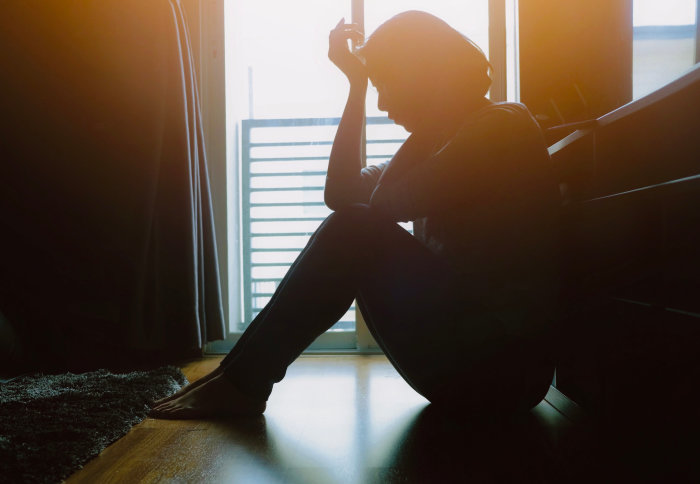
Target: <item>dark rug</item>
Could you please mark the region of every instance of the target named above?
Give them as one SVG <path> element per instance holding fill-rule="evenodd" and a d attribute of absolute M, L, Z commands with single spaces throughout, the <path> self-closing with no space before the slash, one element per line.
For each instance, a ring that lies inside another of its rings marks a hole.
<path fill-rule="evenodd" d="M 111 443 L 123 436 L 135 425 L 146 417 L 152 401 L 172 394 L 188 381 L 177 367 L 167 366 L 155 370 L 116 374 L 103 370 L 81 374 L 39 375 L 22 377 L 0 385 L 0 482 L 31 482 L 52 483 L 59 482 L 77 470 Z"/>

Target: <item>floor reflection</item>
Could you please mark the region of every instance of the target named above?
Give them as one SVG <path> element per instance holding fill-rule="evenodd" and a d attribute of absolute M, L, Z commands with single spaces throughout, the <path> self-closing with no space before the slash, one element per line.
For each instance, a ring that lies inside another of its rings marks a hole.
<path fill-rule="evenodd" d="M 476 422 L 441 412 L 409 388 L 385 360 L 376 359 L 359 366 L 354 362 L 331 361 L 320 371 L 313 372 L 302 364 L 291 368 L 287 379 L 277 388 L 275 397 L 271 399 L 264 430 L 257 437 L 232 434 L 233 439 L 258 439 L 257 444 L 246 450 L 251 457 L 267 468 L 266 473 L 257 473 L 257 482 L 278 482 L 339 484 L 412 482 L 550 482 L 562 478 L 562 465 L 553 451 L 557 432 L 552 432 L 552 420 L 540 409 L 514 421 Z"/>
<path fill-rule="evenodd" d="M 559 472 L 543 422 L 531 414 L 517 420 L 498 422 L 473 422 L 440 411 L 432 405 L 428 405 L 416 417 L 396 443 L 394 453 L 384 466 L 368 470 L 363 482 L 389 483 L 398 482 L 552 482 Z"/>

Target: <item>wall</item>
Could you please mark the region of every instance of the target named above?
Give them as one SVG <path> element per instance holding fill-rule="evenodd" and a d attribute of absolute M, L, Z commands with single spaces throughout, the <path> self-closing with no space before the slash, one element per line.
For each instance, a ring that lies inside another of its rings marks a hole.
<path fill-rule="evenodd" d="M 573 0 L 557 2 L 550 0 L 519 0 L 520 77 L 522 102 L 528 106 L 544 127 L 596 118 L 632 100 L 632 0 Z"/>

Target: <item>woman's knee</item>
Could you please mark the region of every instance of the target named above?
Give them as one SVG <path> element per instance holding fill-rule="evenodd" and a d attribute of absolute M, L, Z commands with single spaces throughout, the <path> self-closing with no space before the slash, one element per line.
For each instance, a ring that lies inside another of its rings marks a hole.
<path fill-rule="evenodd" d="M 328 216 L 324 224 L 324 231 L 336 233 L 341 236 L 346 236 L 354 238 L 361 237 L 371 234 L 384 225 L 390 226 L 391 222 L 383 218 L 374 210 L 369 205 L 363 204 L 353 204 L 335 211 Z"/>
<path fill-rule="evenodd" d="M 369 205 L 366 204 L 356 203 L 341 208 L 331 213 L 328 218 L 342 221 L 345 223 L 356 223 L 361 222 L 371 217 L 373 212 Z"/>

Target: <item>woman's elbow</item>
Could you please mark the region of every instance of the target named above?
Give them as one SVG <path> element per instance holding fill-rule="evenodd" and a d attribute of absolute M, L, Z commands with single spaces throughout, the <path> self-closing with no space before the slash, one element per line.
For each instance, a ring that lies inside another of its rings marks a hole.
<path fill-rule="evenodd" d="M 346 207 L 354 204 L 358 202 L 334 195 L 330 195 L 324 194 L 324 202 L 327 207 L 332 211 L 338 211 Z"/>
<path fill-rule="evenodd" d="M 333 211 L 337 211 L 340 206 L 340 203 L 337 196 L 327 189 L 324 192 L 324 203 L 329 209 Z"/>
<path fill-rule="evenodd" d="M 324 203 L 331 211 L 337 211 L 350 206 L 361 204 L 366 204 L 367 202 L 362 200 L 358 197 L 349 196 L 349 194 L 337 193 L 326 190 L 324 192 Z"/>

